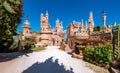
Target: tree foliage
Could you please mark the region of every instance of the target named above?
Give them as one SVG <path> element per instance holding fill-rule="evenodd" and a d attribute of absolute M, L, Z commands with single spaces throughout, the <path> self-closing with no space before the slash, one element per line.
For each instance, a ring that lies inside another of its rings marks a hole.
<path fill-rule="evenodd" d="M 7 52 L 9 48 L 13 42 L 13 40 L 12 36 L 16 34 L 16 29 L 18 25 L 20 22 L 20 17 L 21 17 L 23 12 L 22 11 L 22 3 L 23 5 L 22 0 L 0 0 L 0 52 Z"/>
<path fill-rule="evenodd" d="M 94 28 L 94 32 L 100 31 L 102 28 L 103 27 L 97 26 L 95 27 Z"/>

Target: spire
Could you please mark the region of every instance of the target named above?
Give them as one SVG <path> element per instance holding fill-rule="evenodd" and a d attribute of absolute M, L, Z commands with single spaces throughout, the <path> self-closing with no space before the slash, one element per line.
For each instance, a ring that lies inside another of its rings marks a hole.
<path fill-rule="evenodd" d="M 73 24 L 75 24 L 75 22 L 77 21 L 73 20 Z"/>
<path fill-rule="evenodd" d="M 92 11 L 90 11 L 89 18 L 89 19 L 93 19 L 93 15 Z"/>
<path fill-rule="evenodd" d="M 48 16 L 48 10 L 46 10 L 46 16 Z"/>
<path fill-rule="evenodd" d="M 84 27 L 84 23 L 83 18 L 81 22 L 82 26 L 83 27 Z"/>
<path fill-rule="evenodd" d="M 88 22 L 92 24 L 92 25 L 89 26 L 95 27 L 94 26 L 93 14 L 91 10 L 90 12 Z"/>
<path fill-rule="evenodd" d="M 62 20 L 61 23 L 60 23 L 62 28 L 63 28 L 62 24 L 63 24 Z"/>
<path fill-rule="evenodd" d="M 59 19 L 57 17 L 56 24 L 59 23 Z"/>
<path fill-rule="evenodd" d="M 87 27 L 87 22 L 86 20 L 85 27 Z"/>

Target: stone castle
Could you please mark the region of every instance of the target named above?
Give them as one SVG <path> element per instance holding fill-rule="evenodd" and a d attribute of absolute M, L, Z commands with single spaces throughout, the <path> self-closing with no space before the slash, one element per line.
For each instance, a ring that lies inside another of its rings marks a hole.
<path fill-rule="evenodd" d="M 96 32 L 94 30 L 95 25 L 94 24 L 93 14 L 91 11 L 89 14 L 88 20 L 84 25 L 84 21 L 78 22 L 74 21 L 68 25 L 68 29 L 67 30 L 68 34 L 67 37 L 66 42 L 65 44 L 64 39 L 66 32 L 67 31 L 63 31 L 62 21 L 61 23 L 58 18 L 56 21 L 56 27 L 53 29 L 51 29 L 50 25 L 48 19 L 49 21 L 49 15 L 47 11 L 45 15 L 42 13 L 41 12 L 40 19 L 40 25 L 41 29 L 39 33 L 33 32 L 31 30 L 30 24 L 27 18 L 25 21 L 23 27 L 22 36 L 22 40 L 25 40 L 25 38 L 34 38 L 35 42 L 35 46 L 37 47 L 46 46 L 64 46 L 65 49 L 65 46 L 69 47 L 70 49 L 74 51 L 75 50 L 75 46 L 76 44 L 79 49 L 81 56 L 83 52 L 83 49 L 87 46 L 91 46 L 93 47 L 101 45 L 110 45 L 112 40 L 111 39 L 111 33 L 112 27 L 110 25 L 106 25 L 106 14 L 103 10 L 102 17 L 103 25 L 101 30 Z M 117 38 L 117 32 L 113 35 L 116 35 Z M 116 41 L 117 43 L 117 40 Z"/>
<path fill-rule="evenodd" d="M 74 51 L 75 50 L 75 46 L 76 44 L 79 49 L 81 56 L 83 51 L 83 50 L 86 46 L 90 46 L 94 47 L 100 45 L 106 45 L 111 44 L 111 29 L 112 29 L 110 25 L 107 26 L 106 23 L 106 17 L 105 12 L 101 13 L 104 15 L 102 17 L 103 21 L 103 25 L 101 30 L 96 32 L 94 32 L 94 23 L 93 14 L 91 11 L 88 18 L 88 22 L 87 20 L 86 24 L 84 24 L 83 20 L 80 22 L 76 22 L 74 21 L 68 25 L 68 32 L 67 43 L 70 48 Z"/>
<path fill-rule="evenodd" d="M 52 45 L 56 46 L 60 46 L 64 40 L 64 37 L 66 33 L 67 32 L 63 31 L 62 21 L 61 23 L 58 18 L 56 21 L 56 27 L 53 29 L 51 29 L 50 25 L 48 19 L 49 21 L 49 15 L 47 11 L 45 15 L 42 13 L 41 12 L 40 19 L 41 17 L 40 21 L 40 25 L 41 29 L 39 33 L 32 32 L 31 29 L 30 24 L 28 20 L 28 17 L 25 21 L 23 27 L 22 36 L 22 40 L 25 40 L 25 38 L 34 38 L 35 42 L 35 46 L 38 47 Z"/>

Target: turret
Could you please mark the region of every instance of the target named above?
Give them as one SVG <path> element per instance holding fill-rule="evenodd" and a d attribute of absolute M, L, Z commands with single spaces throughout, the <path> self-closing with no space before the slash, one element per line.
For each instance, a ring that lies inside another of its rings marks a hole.
<path fill-rule="evenodd" d="M 59 19 L 57 17 L 56 23 L 56 27 L 59 23 Z"/>
<path fill-rule="evenodd" d="M 44 16 L 42 12 L 40 17 L 42 18 Z"/>
<path fill-rule="evenodd" d="M 104 26 L 106 27 L 106 12 L 104 10 L 102 13 L 103 25 Z"/>
<path fill-rule="evenodd" d="M 102 14 L 103 26 L 103 31 L 106 32 L 106 27 L 107 29 L 106 24 L 106 12 L 104 11 L 103 10 Z"/>
<path fill-rule="evenodd" d="M 82 23 L 82 29 L 84 26 L 84 22 L 82 18 L 81 25 Z"/>
<path fill-rule="evenodd" d="M 24 23 L 23 28 L 23 34 L 30 34 L 30 24 L 28 18 L 29 17 L 27 17 Z"/>
<path fill-rule="evenodd" d="M 46 17 L 48 20 L 49 13 L 48 15 L 48 11 L 46 11 Z"/>
<path fill-rule="evenodd" d="M 46 11 L 45 17 L 43 13 L 41 13 L 40 25 L 41 27 L 41 32 L 44 31 L 46 31 L 50 29 L 50 26 L 48 20 L 48 11 Z"/>
<path fill-rule="evenodd" d="M 61 28 L 63 28 L 62 23 L 62 21 L 61 23 L 57 17 L 56 24 L 56 29 L 59 33 L 60 32 L 64 29 Z"/>

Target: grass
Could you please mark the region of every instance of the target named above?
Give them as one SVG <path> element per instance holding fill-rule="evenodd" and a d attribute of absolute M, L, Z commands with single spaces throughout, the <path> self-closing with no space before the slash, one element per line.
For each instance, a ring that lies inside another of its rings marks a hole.
<path fill-rule="evenodd" d="M 33 52 L 45 50 L 45 48 L 43 47 L 36 47 L 38 48 L 33 48 L 31 49 Z"/>
<path fill-rule="evenodd" d="M 30 49 L 21 51 L 24 53 L 29 53 L 36 52 L 40 51 L 45 50 L 45 47 L 38 47 L 36 48 L 37 47 Z"/>

